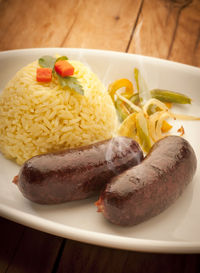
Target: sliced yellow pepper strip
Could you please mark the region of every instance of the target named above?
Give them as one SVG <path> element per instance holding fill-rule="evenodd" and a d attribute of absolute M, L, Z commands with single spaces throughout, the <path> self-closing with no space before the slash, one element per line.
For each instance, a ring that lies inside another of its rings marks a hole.
<path fill-rule="evenodd" d="M 140 112 L 136 114 L 136 125 L 137 133 L 139 140 L 139 142 L 144 151 L 144 152 L 148 153 L 152 145 L 151 146 L 151 141 L 149 133 L 148 124 L 147 120 L 143 112 L 144 111 L 140 111 Z"/>
<path fill-rule="evenodd" d="M 118 130 L 118 135 L 120 136 L 124 136 L 132 138 L 137 141 L 138 141 L 138 138 L 136 130 L 136 113 L 133 113 L 131 114 L 125 119 L 121 125 Z"/>
<path fill-rule="evenodd" d="M 171 109 L 172 107 L 172 103 L 170 102 L 164 102 L 164 104 L 168 107 L 166 108 Z"/>
<path fill-rule="evenodd" d="M 125 87 L 125 91 L 123 92 L 122 93 L 124 97 L 129 98 L 133 95 L 134 91 L 132 82 L 127 79 L 121 79 L 117 80 L 112 83 L 108 86 L 108 92 L 111 97 L 114 103 L 114 100 L 115 102 L 114 96 L 117 90 L 123 87 Z"/>
<path fill-rule="evenodd" d="M 162 133 L 167 133 L 172 127 L 172 125 L 171 125 L 165 120 L 163 120 L 162 127 L 161 129 Z"/>
<path fill-rule="evenodd" d="M 162 129 L 163 125 L 163 121 L 164 123 L 165 119 L 170 118 L 170 114 L 167 112 L 162 112 L 157 121 L 155 125 L 155 129 L 157 140 L 158 140 L 164 137 L 166 135 L 164 134 L 163 133 Z"/>

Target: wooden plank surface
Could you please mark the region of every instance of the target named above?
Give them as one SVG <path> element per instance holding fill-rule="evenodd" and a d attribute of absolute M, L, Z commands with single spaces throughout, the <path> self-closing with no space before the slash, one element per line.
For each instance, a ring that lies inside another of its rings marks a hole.
<path fill-rule="evenodd" d="M 166 254 L 140 253 L 131 251 L 127 251 L 102 247 L 95 246 L 72 241 L 68 240 L 65 245 L 65 246 L 58 269 L 57 273 L 71 272 L 76 273 L 82 273 L 80 272 L 88 273 L 92 272 L 99 273 L 103 272 L 106 273 L 113 273 L 111 272 L 120 273 L 126 272 L 137 273 L 148 273 L 146 272 L 158 273 L 162 272 L 163 273 L 187 273 L 196 272 L 200 269 L 199 265 L 199 261 L 200 255 L 180 255 Z"/>
<path fill-rule="evenodd" d="M 78 0 L 69 1 L 63 0 L 56 1 L 52 0 L 44 1 L 36 0 L 32 1 L 22 0 L 2 0 L 0 3 L 0 49 L 3 50 L 23 48 L 42 47 L 60 47 L 65 37 L 70 30 L 74 22 L 79 4 Z"/>
<path fill-rule="evenodd" d="M 24 233 L 25 227 L 22 226 L 2 218 L 0 218 L 0 272 L 2 273 L 6 272 L 9 266 L 12 262 L 14 256 L 21 241 L 21 239 Z"/>
<path fill-rule="evenodd" d="M 184 59 L 184 63 L 191 64 L 200 67 L 200 0 L 196 0 L 194 1 L 188 1 L 190 3 L 180 10 L 180 15 L 178 19 L 175 31 L 174 36 L 173 42 L 171 46 L 171 50 L 169 53 L 168 59 L 173 60 L 180 62 Z"/>
<path fill-rule="evenodd" d="M 0 218 L 0 225 L 1 229 L 0 238 L 1 247 L 0 250 L 0 272 L 3 273 L 51 273 L 83 273 L 88 273 L 92 272 L 99 273 L 103 272 L 106 273 L 124 273 L 122 272 L 141 273 L 151 272 L 156 273 L 200 273 L 200 254 L 195 254 L 191 255 L 183 254 L 179 255 L 175 254 L 165 254 L 143 253 L 95 246 L 65 239 L 25 227 L 2 218 Z M 9 237 L 4 235 L 9 233 Z"/>
<path fill-rule="evenodd" d="M 67 47 L 95 48 L 102 49 L 121 51 L 125 51 L 131 35 L 132 29 L 136 21 L 138 13 L 142 4 L 142 1 L 122 0 L 113 1 L 107 0 L 90 0 L 86 1 L 82 1 L 76 17 L 76 19 L 69 34 L 66 37 L 62 45 L 62 46 Z"/>
<path fill-rule="evenodd" d="M 31 1 L 15 0 L 2 0 L 0 3 L 0 50 L 36 47 L 67 47 L 94 48 L 121 51 L 164 58 L 192 65 L 200 66 L 200 0 L 181 0 L 177 1 L 167 0 L 126 0 L 81 0 L 69 1 L 61 0 L 56 2 L 52 0 L 44 1 L 40 5 L 40 0 Z"/>
<path fill-rule="evenodd" d="M 52 272 L 55 263 L 64 239 L 59 237 L 55 236 L 29 228 L 23 226 L 12 222 L 2 218 L 0 218 L 0 272 L 3 273 L 44 273 L 48 273 Z"/>
<path fill-rule="evenodd" d="M 157 57 L 171 60 L 196 66 L 200 66 L 200 0 L 188 1 L 168 1 L 154 0 L 152 1 L 144 1 L 143 5 L 135 31 L 133 33 L 133 37 L 128 52 Z"/>
<path fill-rule="evenodd" d="M 131 35 L 132 28 L 142 1 L 122 0 L 113 1 L 107 0 L 97 0 L 73 1 L 67 0 L 55 1 L 51 0 L 45 1 L 36 0 L 34 1 L 12 0 L 7 1 L 3 0 L 0 4 L 0 27 L 1 25 L 0 39 L 1 43 L 0 50 L 36 47 L 74 47 L 91 48 L 108 49 L 124 51 Z"/>
<path fill-rule="evenodd" d="M 94 48 L 127 52 L 163 58 L 200 67 L 200 0 L 75 0 L 61 0 L 57 1 L 51 0 L 44 1 L 38 0 L 31 1 L 25 0 L 0 0 L 0 50 L 6 50 L 22 48 L 47 47 L 63 47 Z M 161 272 L 166 273 L 171 272 L 200 273 L 200 255 L 181 255 L 141 253 L 94 246 L 65 239 L 24 227 L 1 218 L 0 223 L 0 273 L 47 272 L 57 273 L 100 272 Z"/>

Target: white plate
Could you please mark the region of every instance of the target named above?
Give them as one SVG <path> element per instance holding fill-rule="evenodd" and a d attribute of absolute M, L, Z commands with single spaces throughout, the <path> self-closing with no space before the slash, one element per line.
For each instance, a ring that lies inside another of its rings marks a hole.
<path fill-rule="evenodd" d="M 56 235 L 71 239 L 93 244 L 110 247 L 131 250 L 157 252 L 186 253 L 195 253 L 200 252 L 200 177 L 199 171 L 200 167 L 199 162 L 197 171 L 192 183 L 188 187 L 179 200 L 163 213 L 143 223 L 133 227 L 126 228 L 113 225 L 107 222 L 100 213 L 97 213 L 94 204 L 97 198 L 91 198 L 87 200 L 70 202 L 65 204 L 48 206 L 35 204 L 30 202 L 23 197 L 16 186 L 11 182 L 14 176 L 18 173 L 19 167 L 14 163 L 6 159 L 0 154 L 0 214 L 4 217 L 36 229 Z M 200 83 L 200 69 L 193 67 L 163 60 L 147 57 L 117 52 L 93 50 L 79 49 L 50 48 L 48 49 L 32 49 L 8 51 L 0 53 L 0 89 L 2 90 L 7 81 L 23 66 L 43 55 L 54 55 L 55 53 L 66 55 L 71 59 L 75 59 L 80 60 L 91 67 L 93 71 L 97 73 L 106 86 L 114 80 L 125 77 L 133 81 L 133 68 L 138 67 L 144 76 L 150 88 L 154 88 L 159 87 L 181 92 L 188 94 L 193 100 L 192 105 L 183 106 L 176 109 L 176 112 L 180 112 L 193 115 L 200 115 L 200 95 L 199 91 Z M 200 127 L 200 123 L 188 121 L 189 122 L 182 122 L 186 132 L 185 136 L 190 142 L 196 152 L 197 158 L 200 158 L 200 147 L 199 143 Z"/>

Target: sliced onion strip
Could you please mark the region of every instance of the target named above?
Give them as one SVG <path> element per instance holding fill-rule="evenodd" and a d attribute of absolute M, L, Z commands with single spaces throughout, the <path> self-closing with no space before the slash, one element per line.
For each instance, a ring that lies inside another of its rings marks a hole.
<path fill-rule="evenodd" d="M 162 113 L 166 113 L 163 111 L 159 111 L 157 112 L 156 112 L 153 114 L 149 116 L 149 132 L 151 137 L 154 142 L 158 141 L 157 140 L 156 131 L 156 124 L 162 114 Z"/>
<path fill-rule="evenodd" d="M 200 120 L 200 117 L 197 117 L 188 115 L 178 114 L 170 112 L 169 112 L 172 117 L 179 120 L 192 120 L 190 121 L 195 120 Z"/>
<path fill-rule="evenodd" d="M 117 92 L 116 94 L 120 99 L 128 104 L 134 111 L 139 112 L 142 110 L 142 109 L 134 104 L 129 100 L 125 98 L 125 97 L 121 95 Z"/>
<path fill-rule="evenodd" d="M 161 109 L 161 110 L 165 110 L 168 111 L 168 108 L 165 104 L 158 100 L 154 98 L 150 99 L 145 103 L 145 105 L 143 106 L 143 110 L 146 115 L 148 115 L 148 109 L 150 105 L 155 105 Z"/>
<path fill-rule="evenodd" d="M 157 139 L 160 139 L 167 135 L 168 134 L 163 134 L 162 131 L 162 125 L 164 120 L 172 116 L 170 114 L 169 112 L 165 112 L 160 115 L 158 120 L 157 121 L 155 131 Z"/>

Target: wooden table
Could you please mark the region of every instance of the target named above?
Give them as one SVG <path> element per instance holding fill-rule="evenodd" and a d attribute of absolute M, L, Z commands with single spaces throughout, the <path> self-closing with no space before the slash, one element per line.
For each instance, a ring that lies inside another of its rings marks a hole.
<path fill-rule="evenodd" d="M 0 0 L 0 50 L 6 50 L 22 48 L 47 47 L 64 47 L 93 48 L 126 52 L 158 57 L 200 67 L 200 0 L 94 0 L 62 0 L 58 1 L 52 0 L 45 1 L 37 0 L 33 1 L 19 0 Z M 84 272 L 116 272 L 174 272 L 179 273 L 200 272 L 200 254 L 165 254 L 143 253 L 120 250 L 95 246 L 82 243 L 40 232 L 1 218 L 0 223 L 0 273 L 35 272 L 39 273 Z"/>

